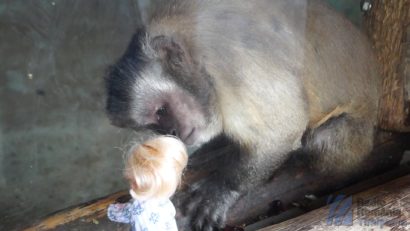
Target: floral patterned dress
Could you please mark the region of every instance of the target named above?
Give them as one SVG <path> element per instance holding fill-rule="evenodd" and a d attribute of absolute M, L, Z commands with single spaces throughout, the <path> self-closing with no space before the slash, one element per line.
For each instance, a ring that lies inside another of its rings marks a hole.
<path fill-rule="evenodd" d="M 153 199 L 144 201 L 140 201 L 134 198 L 132 202 L 126 203 L 111 204 L 108 208 L 108 213 L 107 211 L 108 218 L 112 221 L 131 224 L 131 231 L 177 231 L 177 227 L 175 219 L 175 208 L 172 203 L 169 199 Z"/>

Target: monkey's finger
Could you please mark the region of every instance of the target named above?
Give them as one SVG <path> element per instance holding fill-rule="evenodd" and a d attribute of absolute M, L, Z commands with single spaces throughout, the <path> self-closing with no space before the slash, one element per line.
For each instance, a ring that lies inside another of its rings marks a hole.
<path fill-rule="evenodd" d="M 202 228 L 204 229 L 202 230 L 207 231 L 213 231 L 217 229 L 212 225 L 208 224 Z"/>
<path fill-rule="evenodd" d="M 205 181 L 206 180 L 201 180 L 193 184 L 188 188 L 188 192 L 192 194 L 193 193 L 194 193 L 200 189 L 204 183 Z"/>
<path fill-rule="evenodd" d="M 181 191 L 177 193 L 173 196 L 172 201 L 176 207 L 181 209 L 186 201 L 188 200 L 190 194 L 189 194 L 186 192 Z"/>
<path fill-rule="evenodd" d="M 225 225 L 226 219 L 226 212 L 225 210 L 222 214 L 220 213 L 214 213 L 213 218 L 213 219 L 215 222 L 216 220 L 215 225 L 218 229 L 222 229 Z"/>
<path fill-rule="evenodd" d="M 198 196 L 194 196 L 192 197 L 187 199 L 184 206 L 184 215 L 187 214 L 197 213 L 199 209 L 199 205 L 202 199 L 202 198 Z"/>
<path fill-rule="evenodd" d="M 193 225 L 195 228 L 195 230 L 205 230 L 205 228 L 209 226 L 212 222 L 211 223 L 208 219 L 210 218 L 210 211 L 211 211 L 209 207 L 205 205 L 206 206 L 198 206 L 198 208 L 200 208 L 196 213 L 192 221 L 193 221 Z"/>

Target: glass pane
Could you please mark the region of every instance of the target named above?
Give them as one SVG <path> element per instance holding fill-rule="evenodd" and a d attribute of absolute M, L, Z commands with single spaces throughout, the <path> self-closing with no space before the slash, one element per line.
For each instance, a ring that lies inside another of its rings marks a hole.
<path fill-rule="evenodd" d="M 132 35 L 146 13 L 138 10 L 148 8 L 149 0 L 39 0 L 35 1 L 15 0 L 2 0 L 0 4 L 0 191 L 0 230 L 10 230 L 61 209 L 127 188 L 126 182 L 122 179 L 123 163 L 123 154 L 131 140 L 139 136 L 132 132 L 112 126 L 105 113 L 105 97 L 103 77 L 107 69 L 124 51 Z M 344 14 L 357 25 L 361 26 L 361 15 L 358 0 L 328 0 L 331 5 Z"/>
<path fill-rule="evenodd" d="M 43 1 L 10 1 L 0 2 L 0 145 L 0 230 L 6 230 L 33 218 L 38 218 L 57 210 L 112 193 L 126 187 L 121 177 L 123 164 L 121 146 L 127 143 L 128 133 L 111 125 L 105 114 L 105 101 L 103 77 L 108 66 L 121 55 L 140 20 L 136 1 L 126 0 L 118 2 L 109 0 Z"/>

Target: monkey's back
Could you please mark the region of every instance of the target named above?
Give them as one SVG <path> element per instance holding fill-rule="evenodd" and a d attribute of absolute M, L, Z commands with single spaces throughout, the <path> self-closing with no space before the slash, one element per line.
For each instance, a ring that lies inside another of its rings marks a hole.
<path fill-rule="evenodd" d="M 306 33 L 308 43 L 305 46 L 306 61 L 304 67 L 306 79 L 305 81 L 306 93 L 311 107 L 309 107 L 312 125 L 319 122 L 324 117 L 328 115 L 335 116 L 341 113 L 349 113 L 354 116 L 363 117 L 376 124 L 378 101 L 381 84 L 381 79 L 378 72 L 378 66 L 369 42 L 365 35 L 349 21 L 340 14 L 335 12 L 317 1 L 311 1 L 309 8 L 309 15 L 306 29 L 308 33 Z"/>
<path fill-rule="evenodd" d="M 318 1 L 276 0 L 240 1 L 230 0 L 216 1 L 180 1 L 168 9 L 167 13 L 157 18 L 150 28 L 152 33 L 164 33 L 178 34 L 188 45 L 193 56 L 203 65 L 213 79 L 220 104 L 225 106 L 220 108 L 227 133 L 234 133 L 238 136 L 245 131 L 252 133 L 243 135 L 244 139 L 254 136 L 269 137 L 279 139 L 278 143 L 283 143 L 276 133 L 265 134 L 270 130 L 258 128 L 272 127 L 276 130 L 293 131 L 287 139 L 293 139 L 304 133 L 301 129 L 308 125 L 313 126 L 323 118 L 335 111 L 355 114 L 375 120 L 376 114 L 379 82 L 373 55 L 365 38 L 354 26 L 340 15 Z"/>

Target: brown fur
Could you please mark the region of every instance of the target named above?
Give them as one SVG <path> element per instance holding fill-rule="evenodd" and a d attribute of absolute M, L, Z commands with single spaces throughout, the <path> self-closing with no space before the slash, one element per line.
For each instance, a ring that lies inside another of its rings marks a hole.
<path fill-rule="evenodd" d="M 367 40 L 363 34 L 348 21 L 318 0 L 262 0 L 248 1 L 226 0 L 173 0 L 160 3 L 142 33 L 133 40 L 131 53 L 126 55 L 108 79 L 108 89 L 112 91 L 107 108 L 114 122 L 123 125 L 122 121 L 130 123 L 129 127 L 142 127 L 153 123 L 167 132 L 181 130 L 184 138 L 195 146 L 208 142 L 214 137 L 221 135 L 228 137 L 238 147 L 238 153 L 227 153 L 227 164 L 215 174 L 192 186 L 192 196 L 186 200 L 188 213 L 196 211 L 192 221 L 194 228 L 200 230 L 223 225 L 226 211 L 239 196 L 268 178 L 288 157 L 289 153 L 298 149 L 316 157 L 315 169 L 336 175 L 347 174 L 360 168 L 360 164 L 372 148 L 378 103 L 380 82 L 374 57 Z M 166 126 L 162 123 L 157 124 L 155 110 L 165 104 L 170 107 Z M 117 84 L 129 94 L 125 97 L 117 91 Z M 139 65 L 140 69 L 127 69 L 128 64 Z M 131 79 L 130 83 L 121 83 L 127 76 Z M 196 136 L 183 135 L 193 130 Z M 142 57 L 137 64 L 131 62 L 138 57 Z M 117 101 L 125 104 L 115 108 Z M 204 205 L 204 201 L 212 202 Z"/>

